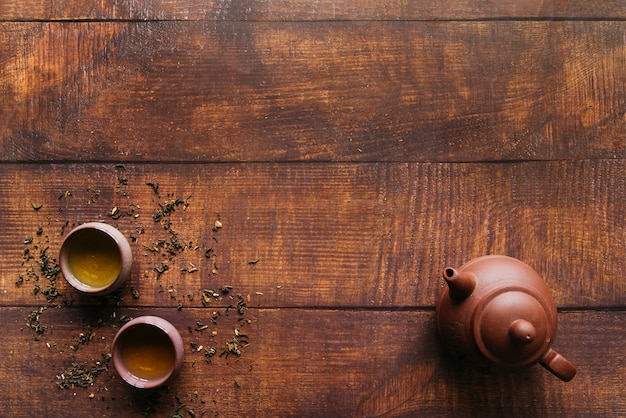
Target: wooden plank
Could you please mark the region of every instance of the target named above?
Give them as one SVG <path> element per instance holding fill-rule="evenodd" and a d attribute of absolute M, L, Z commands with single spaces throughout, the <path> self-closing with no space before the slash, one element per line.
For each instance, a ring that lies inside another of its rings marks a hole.
<path fill-rule="evenodd" d="M 443 351 L 435 334 L 433 311 L 349 311 L 286 309 L 252 309 L 244 315 L 251 321 L 240 328 L 248 335 L 249 344 L 240 357 L 213 356 L 211 364 L 206 363 L 203 351 L 193 351 L 190 342 L 223 348 L 232 336 L 235 318 L 219 317 L 216 337 L 186 328 L 194 327 L 198 318 L 208 321 L 207 309 L 168 309 L 132 310 L 110 306 L 106 308 L 73 308 L 47 309 L 39 319 L 50 328 L 35 342 L 24 324 L 30 308 L 3 308 L 4 337 L 2 350 L 5 361 L 0 362 L 0 373 L 5 393 L 0 399 L 0 406 L 14 417 L 62 415 L 75 410 L 86 416 L 139 416 L 150 405 L 153 416 L 169 416 L 179 405 L 176 396 L 186 404 L 180 410 L 186 417 L 188 408 L 198 416 L 402 416 L 499 417 L 508 415 L 542 417 L 579 416 L 587 411 L 600 416 L 624 416 L 626 405 L 621 389 L 626 365 L 624 328 L 625 312 L 563 312 L 559 315 L 561 331 L 553 347 L 576 364 L 579 373 L 570 383 L 563 383 L 539 366 L 511 375 L 498 376 L 483 374 L 455 364 Z M 181 330 L 186 350 L 185 362 L 179 376 L 167 388 L 154 393 L 140 393 L 131 390 L 110 370 L 98 375 L 93 386 L 61 390 L 55 387 L 56 377 L 73 362 L 92 366 L 110 351 L 110 344 L 120 322 L 110 317 L 113 311 L 134 316 L 149 313 L 165 317 Z M 69 349 L 79 338 L 80 333 L 96 333 L 88 345 L 80 345 L 76 351 Z"/>
<path fill-rule="evenodd" d="M 9 20 L 128 19 L 151 20 L 225 20 L 232 21 L 255 20 L 281 21 L 290 20 L 304 21 L 317 20 L 438 20 L 523 18 L 562 18 L 613 19 L 626 17 L 626 5 L 620 0 L 607 0 L 593 3 L 572 0 L 562 1 L 541 1 L 533 0 L 521 2 L 513 0 L 479 2 L 463 2 L 452 0 L 431 0 L 415 2 L 404 0 L 384 0 L 375 2 L 359 0 L 321 0 L 313 1 L 291 0 L 255 1 L 213 1 L 191 0 L 168 1 L 164 0 L 123 2 L 112 0 L 105 0 L 90 4 L 76 0 L 64 1 L 62 5 L 41 0 L 5 0 L 0 11 L 0 20 Z"/>
<path fill-rule="evenodd" d="M 623 21 L 489 22 L 118 22 L 0 23 L 0 48 L 3 52 L 0 70 L 0 159 L 4 161 L 302 161 L 478 161 L 598 158 L 622 158 L 626 152 L 626 44 L 626 25 Z"/>
<path fill-rule="evenodd" d="M 127 302 L 133 306 L 201 306 L 199 291 L 234 284 L 244 295 L 251 294 L 253 306 L 411 307 L 432 306 L 441 283 L 440 272 L 447 265 L 456 266 L 483 254 L 507 254 L 525 261 L 545 277 L 560 307 L 625 307 L 625 227 L 626 167 L 623 160 L 585 160 L 552 162 L 445 164 L 295 164 L 141 164 L 116 167 L 112 164 L 3 164 L 0 173 L 0 224 L 3 228 L 0 279 L 0 305 L 38 305 L 44 297 L 33 297 L 34 278 L 27 275 L 31 265 L 36 271 L 41 248 L 49 246 L 49 256 L 56 257 L 62 237 L 73 226 L 98 219 L 115 225 L 129 237 L 137 237 L 132 246 L 136 260 L 124 294 L 128 300 L 131 287 L 140 291 L 141 298 Z M 172 237 L 166 228 L 173 229 L 179 242 L 191 247 L 171 255 L 161 248 L 151 251 L 159 241 L 170 242 Z M 172 225 L 155 222 L 152 216 L 174 198 L 187 201 L 164 219 Z M 91 303 L 73 293 L 62 279 L 58 289 L 80 304 Z M 169 270 L 159 277 L 154 266 L 160 267 L 167 262 Z M 25 247 L 35 258 L 23 263 Z M 18 286 L 14 285 L 21 273 L 26 281 Z M 186 300 L 190 291 L 197 296 L 193 302 Z M 159 184 L 157 197 L 149 183 Z M 193 266 L 199 270 L 191 273 L 180 272 Z M 223 228 L 213 230 L 219 218 Z M 34 243 L 23 243 L 30 236 Z"/>

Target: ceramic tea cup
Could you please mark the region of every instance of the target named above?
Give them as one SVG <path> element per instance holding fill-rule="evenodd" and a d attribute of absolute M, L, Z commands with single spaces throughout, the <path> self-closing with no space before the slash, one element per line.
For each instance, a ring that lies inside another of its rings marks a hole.
<path fill-rule="evenodd" d="M 163 318 L 152 316 L 142 316 L 134 319 L 125 324 L 117 333 L 112 344 L 112 360 L 116 371 L 122 379 L 132 386 L 142 389 L 148 389 L 155 388 L 163 384 L 176 374 L 182 365 L 184 356 L 184 346 L 180 334 L 172 324 Z"/>
<path fill-rule="evenodd" d="M 69 284 L 81 292 L 93 295 L 100 295 L 109 293 L 117 289 L 129 277 L 132 263 L 132 253 L 129 242 L 120 231 L 108 224 L 97 222 L 89 222 L 81 225 L 73 229 L 63 241 L 60 251 L 59 262 L 63 275 Z"/>

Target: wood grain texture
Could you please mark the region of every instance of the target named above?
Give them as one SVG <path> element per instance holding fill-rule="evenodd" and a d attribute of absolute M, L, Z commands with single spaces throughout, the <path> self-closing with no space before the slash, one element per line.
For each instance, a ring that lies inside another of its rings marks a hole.
<path fill-rule="evenodd" d="M 5 0 L 0 11 L 0 20 L 68 20 L 72 19 L 123 20 L 135 19 L 142 20 L 215 20 L 242 21 L 246 20 L 281 21 L 295 20 L 299 21 L 330 20 L 434 20 L 554 18 L 618 19 L 626 17 L 626 5 L 620 0 L 606 0 L 592 3 L 578 0 L 551 0 L 547 1 L 531 0 L 518 1 L 514 0 L 472 2 L 449 0 L 428 0 L 416 2 L 404 0 L 384 0 L 368 2 L 356 0 L 317 0 L 313 1 L 293 0 L 252 1 L 148 0 L 129 1 L 105 0 L 93 3 L 87 3 L 76 0 L 55 3 L 42 0 Z"/>
<path fill-rule="evenodd" d="M 5 395 L 0 400 L 0 405 L 14 417 L 63 415 L 75 410 L 90 416 L 139 416 L 149 404 L 155 410 L 150 416 L 166 417 L 178 408 L 177 396 L 185 405 L 180 411 L 192 410 L 198 416 L 274 416 L 387 416 L 394 417 L 429 415 L 464 417 L 513 415 L 523 417 L 624 416 L 626 405 L 620 390 L 626 366 L 623 325 L 626 318 L 623 312 L 565 312 L 560 314 L 560 333 L 554 347 L 577 364 L 579 373 L 572 382 L 564 384 L 538 366 L 514 375 L 497 376 L 479 373 L 454 363 L 443 352 L 436 339 L 433 312 L 415 311 L 331 311 L 288 309 L 251 309 L 246 315 L 252 322 L 240 328 L 248 335 L 249 345 L 240 357 L 214 357 L 211 364 L 206 363 L 203 354 L 192 349 L 190 342 L 223 347 L 233 333 L 229 318 L 221 317 L 215 329 L 219 332 L 215 337 L 193 330 L 197 319 L 208 321 L 210 309 L 155 309 L 150 312 L 166 318 L 181 329 L 187 355 L 180 375 L 166 388 L 151 396 L 131 391 L 111 370 L 96 377 L 93 387 L 60 390 L 55 387 L 56 377 L 74 361 L 91 367 L 107 351 L 120 322 L 111 318 L 112 312 L 137 316 L 146 310 L 93 306 L 87 315 L 78 308 L 47 309 L 40 318 L 50 328 L 35 342 L 27 329 L 20 331 L 30 310 L 26 308 L 3 309 L 3 326 L 7 335 L 1 348 L 4 361 L 0 363 L 0 375 L 4 381 Z M 81 345 L 75 352 L 69 348 L 89 324 L 95 335 L 88 345 Z"/>
<path fill-rule="evenodd" d="M 264 307 L 409 307 L 432 306 L 441 283 L 440 273 L 446 265 L 457 266 L 483 254 L 506 254 L 524 260 L 545 277 L 560 307 L 621 307 L 625 305 L 624 213 L 626 190 L 625 160 L 588 160 L 583 161 L 471 164 L 315 164 L 125 165 L 123 169 L 110 164 L 4 165 L 0 180 L 0 224 L 4 227 L 0 301 L 4 306 L 41 303 L 32 297 L 33 280 L 16 288 L 15 282 L 38 258 L 22 263 L 25 246 L 36 258 L 43 245 L 49 246 L 51 255 L 56 257 L 63 234 L 82 222 L 101 220 L 115 225 L 129 237 L 137 237 L 132 246 L 136 261 L 125 294 L 130 295 L 130 286 L 140 290 L 142 297 L 128 304 L 144 306 L 176 306 L 179 301 L 187 305 L 186 294 L 227 284 L 237 285 L 246 294 L 264 293 L 253 302 Z M 174 199 L 186 199 L 189 207 L 179 206 L 168 218 L 180 242 L 197 247 L 171 255 L 160 247 L 158 252 L 149 251 L 159 240 L 170 241 L 172 236 L 153 217 L 160 205 Z M 165 262 L 170 269 L 158 278 L 154 268 Z M 59 288 L 84 304 L 62 280 Z M 115 208 L 127 215 L 113 220 L 110 215 Z M 192 265 L 199 269 L 191 274 L 179 271 Z M 204 257 L 207 248 L 214 248 L 216 256 Z M 159 184 L 159 196 L 155 195 L 150 182 Z M 221 220 L 223 227 L 214 232 L 215 220 Z M 33 238 L 33 244 L 23 244 L 27 237 Z M 41 235 L 35 234 L 40 225 L 44 229 Z M 200 306 L 198 297 L 190 306 Z M 32 204 L 43 206 L 34 211 Z"/>
<path fill-rule="evenodd" d="M 0 314 L 2 328 L 0 413 L 14 417 L 38 416 L 159 417 L 181 416 L 408 417 L 626 417 L 624 396 L 626 295 L 626 5 L 623 1 L 533 0 L 474 1 L 438 0 L 322 0 L 216 1 L 184 0 L 80 1 L 4 0 L 0 8 Z M 565 384 L 539 366 L 511 375 L 489 375 L 455 363 L 444 353 L 434 328 L 434 303 L 442 285 L 441 270 L 486 254 L 507 254 L 525 261 L 545 278 L 559 306 L 559 333 L 553 347 L 577 366 L 577 377 Z M 142 315 L 159 315 L 173 322 L 185 341 L 185 363 L 179 376 L 156 392 L 133 392 L 109 367 L 87 388 L 57 389 L 74 361 L 89 368 L 108 354 L 114 334 L 126 319 Z M 113 296 L 92 298 L 77 294 L 55 270 L 60 243 L 72 227 L 96 219 L 115 225 L 130 239 L 135 259 L 130 280 Z M 224 353 L 237 328 L 248 343 L 240 356 Z M 204 350 L 214 346 L 216 353 L 207 363 Z"/>
<path fill-rule="evenodd" d="M 1 59 L 0 76 L 0 160 L 9 161 L 185 161 L 204 162 L 247 161 L 477 161 L 621 158 L 626 154 L 626 25 L 623 21 L 495 22 L 114 22 L 1 23 L 0 36 Z"/>

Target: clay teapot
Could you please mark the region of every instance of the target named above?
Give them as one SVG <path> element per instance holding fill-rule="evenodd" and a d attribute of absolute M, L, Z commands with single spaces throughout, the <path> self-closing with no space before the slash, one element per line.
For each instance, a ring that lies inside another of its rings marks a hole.
<path fill-rule="evenodd" d="M 445 347 L 457 358 L 470 363 L 480 370 L 495 372 L 502 371 L 512 371 L 539 363 L 563 381 L 569 381 L 576 375 L 576 369 L 570 362 L 551 348 L 557 332 L 557 310 L 550 291 L 542 277 L 529 266 L 514 258 L 496 255 L 475 258 L 457 269 L 450 267 L 443 269 L 444 286 L 436 306 L 436 322 L 439 333 Z"/>

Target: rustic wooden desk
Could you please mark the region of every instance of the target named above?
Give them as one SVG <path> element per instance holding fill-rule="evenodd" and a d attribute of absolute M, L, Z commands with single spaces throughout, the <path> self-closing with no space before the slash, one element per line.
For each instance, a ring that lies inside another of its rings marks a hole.
<path fill-rule="evenodd" d="M 626 4 L 621 1 L 536 1 L 462 2 L 453 0 L 317 1 L 81 1 L 5 0 L 0 7 L 0 261 L 2 345 L 0 414 L 11 416 L 371 416 L 530 417 L 625 416 L 626 334 L 625 158 L 626 154 Z M 513 375 L 491 376 L 460 367 L 444 354 L 434 328 L 434 301 L 442 284 L 440 269 L 486 254 L 507 254 L 525 261 L 544 276 L 559 306 L 559 333 L 554 347 L 577 366 L 578 376 L 565 384 L 538 366 Z M 126 319 L 146 314 L 161 315 L 179 327 L 187 347 L 183 371 L 166 387 L 154 392 L 136 392 L 121 382 L 108 362 L 111 339 Z M 131 280 L 110 298 L 79 296 L 57 272 L 60 240 L 76 225 L 96 219 L 115 225 L 130 239 L 135 258 Z"/>

